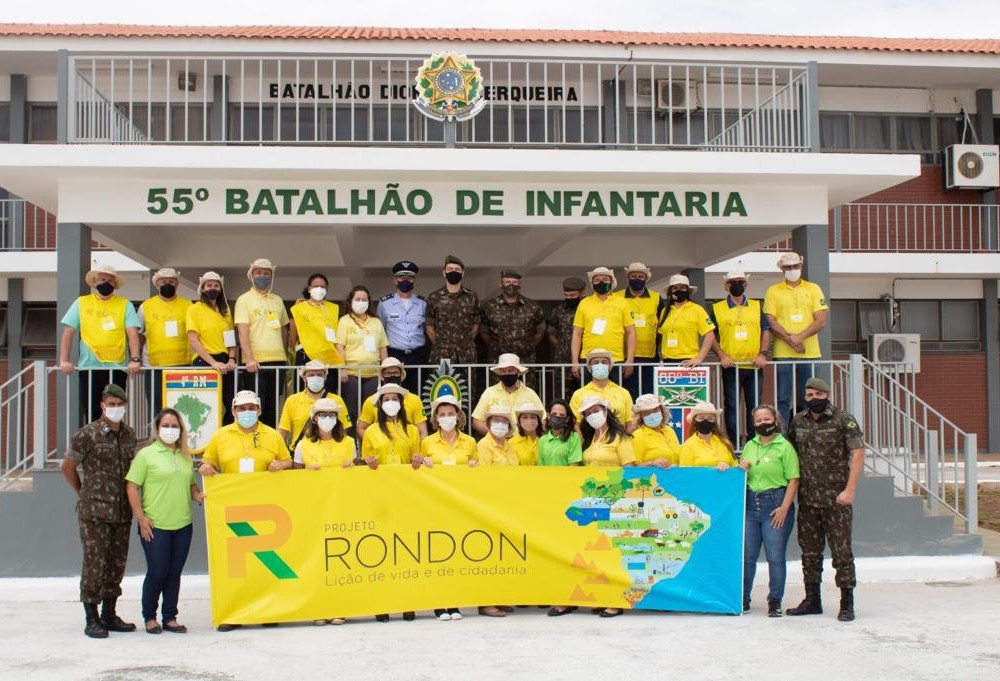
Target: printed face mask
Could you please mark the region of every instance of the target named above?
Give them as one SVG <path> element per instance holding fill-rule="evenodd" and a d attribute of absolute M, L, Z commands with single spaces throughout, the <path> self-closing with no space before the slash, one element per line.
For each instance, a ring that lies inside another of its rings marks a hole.
<path fill-rule="evenodd" d="M 593 288 L 596 293 L 603 295 L 609 293 L 611 290 L 612 286 L 610 282 L 599 282 L 593 284 Z"/>

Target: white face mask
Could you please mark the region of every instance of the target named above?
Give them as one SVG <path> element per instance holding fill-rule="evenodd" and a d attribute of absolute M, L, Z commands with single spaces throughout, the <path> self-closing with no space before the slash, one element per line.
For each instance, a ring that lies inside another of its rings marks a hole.
<path fill-rule="evenodd" d="M 311 376 L 306 378 L 306 385 L 309 390 L 314 393 L 318 393 L 323 390 L 325 383 L 325 377 L 319 376 Z"/>
<path fill-rule="evenodd" d="M 589 425 L 596 430 L 604 427 L 607 421 L 606 413 L 602 411 L 598 411 L 589 414 L 586 416 L 586 420 Z"/>
<path fill-rule="evenodd" d="M 399 412 L 401 408 L 401 403 L 398 401 L 384 401 L 381 403 L 381 407 L 384 413 L 391 417 L 395 417 Z"/>
<path fill-rule="evenodd" d="M 319 287 L 315 287 L 310 289 L 310 297 L 315 301 L 321 301 L 326 298 L 327 291 L 325 288 Z"/>
<path fill-rule="evenodd" d="M 786 281 L 791 282 L 797 282 L 801 277 L 801 269 L 785 270 L 784 273 L 784 277 Z"/>
<path fill-rule="evenodd" d="M 123 405 L 121 406 L 105 406 L 105 417 L 110 421 L 114 423 L 119 423 L 125 418 L 127 407 Z"/>
<path fill-rule="evenodd" d="M 319 429 L 324 433 L 328 433 L 332 431 L 336 425 L 338 419 L 334 417 L 319 417 L 316 422 Z"/>
<path fill-rule="evenodd" d="M 503 421 L 492 421 L 489 427 L 491 434 L 499 438 L 505 437 L 509 431 L 509 426 L 507 422 Z"/>
<path fill-rule="evenodd" d="M 439 428 L 444 431 L 448 431 L 449 432 L 453 430 L 457 427 L 457 416 L 442 416 L 437 419 Z"/>
<path fill-rule="evenodd" d="M 179 440 L 181 431 L 179 427 L 161 426 L 158 431 L 159 439 L 167 445 L 172 445 Z"/>
<path fill-rule="evenodd" d="M 352 311 L 356 314 L 361 314 L 365 313 L 368 309 L 369 305 L 368 301 L 360 300 L 354 300 L 351 304 Z"/>

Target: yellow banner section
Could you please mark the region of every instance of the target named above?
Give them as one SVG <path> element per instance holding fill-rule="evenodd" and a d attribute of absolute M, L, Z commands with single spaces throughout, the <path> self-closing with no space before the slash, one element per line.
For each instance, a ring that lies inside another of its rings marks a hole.
<path fill-rule="evenodd" d="M 385 466 L 375 471 L 365 468 L 213 476 L 206 479 L 206 511 L 213 624 L 245 624 L 322 619 L 388 612 L 483 605 L 549 604 L 628 607 L 639 598 L 626 598 L 636 587 L 611 541 L 594 523 L 581 524 L 573 519 L 590 503 L 581 490 L 599 493 L 610 503 L 629 502 L 629 496 L 647 495 L 656 484 L 654 472 L 639 488 L 626 482 L 622 489 L 622 469 L 579 467 L 558 468 L 454 467 L 415 470 L 402 466 Z"/>

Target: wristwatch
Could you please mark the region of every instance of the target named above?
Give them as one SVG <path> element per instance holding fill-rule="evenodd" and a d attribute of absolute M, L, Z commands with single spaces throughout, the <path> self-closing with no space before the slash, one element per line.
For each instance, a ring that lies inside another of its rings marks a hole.
<path fill-rule="evenodd" d="M 140 363 L 141 359 L 137 356 L 132 356 L 134 357 L 130 357 L 130 362 L 133 362 Z"/>

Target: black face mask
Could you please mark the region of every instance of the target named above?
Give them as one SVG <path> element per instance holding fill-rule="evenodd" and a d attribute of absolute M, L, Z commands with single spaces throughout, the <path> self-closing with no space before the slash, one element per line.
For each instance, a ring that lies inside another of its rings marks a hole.
<path fill-rule="evenodd" d="M 644 290 L 646 283 L 643 279 L 629 279 L 628 282 L 629 287 L 634 291 L 638 292 Z"/>
<path fill-rule="evenodd" d="M 160 295 L 164 298 L 169 299 L 174 297 L 176 293 L 176 286 L 169 284 L 165 284 L 159 287 L 159 291 Z"/>
<path fill-rule="evenodd" d="M 700 421 L 696 420 L 694 423 L 694 427 L 697 432 L 704 435 L 712 432 L 715 426 L 714 422 L 704 420 Z"/>
<path fill-rule="evenodd" d="M 414 282 L 410 281 L 403 280 L 395 283 L 398 290 L 404 293 L 408 293 L 414 289 Z"/>
<path fill-rule="evenodd" d="M 398 385 L 401 380 L 401 375 L 390 375 L 388 376 L 383 376 L 383 384 L 393 384 Z"/>
<path fill-rule="evenodd" d="M 506 387 L 513 387 L 517 383 L 520 378 L 518 374 L 504 374 L 499 377 L 501 383 Z"/>
<path fill-rule="evenodd" d="M 759 435 L 763 437 L 769 436 L 773 434 L 777 431 L 777 423 L 763 423 L 755 426 L 755 432 Z"/>
<path fill-rule="evenodd" d="M 690 295 L 690 291 L 686 290 L 676 290 L 671 293 L 671 299 L 675 302 L 684 302 L 688 300 Z"/>
<path fill-rule="evenodd" d="M 95 288 L 101 295 L 106 297 L 111 295 L 115 289 L 114 285 L 111 282 L 105 281 L 96 286 Z"/>
<path fill-rule="evenodd" d="M 574 310 L 579 306 L 580 302 L 580 298 L 576 298 L 572 299 L 565 299 L 564 304 L 567 309 Z"/>
<path fill-rule="evenodd" d="M 209 289 L 202 292 L 203 297 L 211 301 L 215 301 L 221 296 L 221 291 L 217 289 Z"/>
<path fill-rule="evenodd" d="M 520 287 L 515 285 L 504 285 L 501 290 L 504 295 L 509 297 L 513 297 L 518 295 Z"/>
<path fill-rule="evenodd" d="M 606 294 L 610 292 L 612 288 L 612 284 L 609 282 L 602 282 L 598 283 L 594 283 L 593 288 L 595 292 L 602 295 Z"/>
<path fill-rule="evenodd" d="M 745 286 L 742 284 L 731 284 L 729 288 L 730 294 L 735 297 L 739 297 L 743 295 L 745 291 Z"/>
<path fill-rule="evenodd" d="M 830 404 L 830 400 L 826 398 L 813 398 L 804 402 L 810 412 L 817 413 L 823 413 Z"/>
<path fill-rule="evenodd" d="M 453 271 L 445 273 L 445 277 L 446 281 L 450 284 L 455 285 L 459 284 L 463 278 L 463 273 L 456 271 Z"/>
<path fill-rule="evenodd" d="M 551 428 L 560 429 L 565 427 L 568 421 L 568 417 L 559 415 L 550 415 L 549 420 L 549 425 Z"/>

